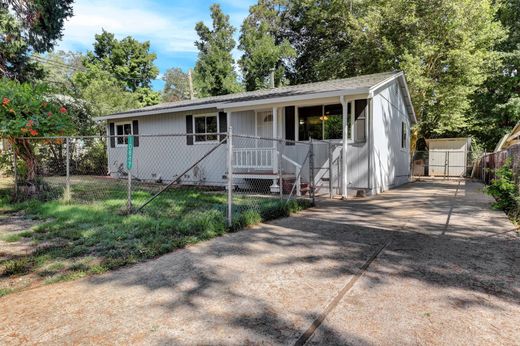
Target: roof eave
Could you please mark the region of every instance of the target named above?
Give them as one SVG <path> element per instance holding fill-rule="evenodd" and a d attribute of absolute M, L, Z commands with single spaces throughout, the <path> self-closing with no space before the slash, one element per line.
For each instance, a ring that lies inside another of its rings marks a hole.
<path fill-rule="evenodd" d="M 400 71 L 395 73 L 395 74 L 371 87 L 369 93 L 372 98 L 375 93 L 375 91 L 393 80 L 398 79 L 401 81 L 401 85 L 404 90 L 405 101 L 408 105 L 407 109 L 412 125 L 417 123 L 417 118 L 414 109 L 406 79 L 403 71 Z"/>
<path fill-rule="evenodd" d="M 264 105 L 275 104 L 306 100 L 316 99 L 346 95 L 368 94 L 369 90 L 368 88 L 354 88 L 350 89 L 346 89 L 324 92 L 306 93 L 298 95 L 262 99 L 250 101 L 235 102 L 231 101 L 225 102 L 210 103 L 202 105 L 190 106 L 171 108 L 153 109 L 145 111 L 120 113 L 98 117 L 94 120 L 101 122 L 100 121 L 123 119 L 153 115 L 183 112 L 188 111 L 205 109 L 226 110 L 231 110 L 237 108 L 260 106 Z"/>

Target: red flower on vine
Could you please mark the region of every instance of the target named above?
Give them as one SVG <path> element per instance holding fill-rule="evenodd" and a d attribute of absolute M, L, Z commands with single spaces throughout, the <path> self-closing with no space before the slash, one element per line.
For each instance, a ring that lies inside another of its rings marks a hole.
<path fill-rule="evenodd" d="M 2 101 L 2 105 L 5 106 L 8 104 L 9 104 L 10 100 L 6 97 L 4 97 Z"/>
<path fill-rule="evenodd" d="M 31 135 L 34 136 L 38 135 L 38 131 L 37 131 L 33 129 L 31 129 L 30 132 Z"/>
<path fill-rule="evenodd" d="M 53 113 L 49 111 L 47 114 L 48 117 L 51 117 Z"/>
<path fill-rule="evenodd" d="M 66 113 L 67 111 L 67 109 L 66 108 L 62 106 L 59 110 L 61 114 L 62 113 Z"/>
<path fill-rule="evenodd" d="M 28 121 L 26 125 L 28 127 L 32 127 L 33 123 L 34 123 L 32 119 Z"/>

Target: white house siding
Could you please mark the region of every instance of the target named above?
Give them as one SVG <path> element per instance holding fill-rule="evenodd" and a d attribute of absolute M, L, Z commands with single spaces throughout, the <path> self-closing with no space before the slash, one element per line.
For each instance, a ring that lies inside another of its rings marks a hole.
<path fill-rule="evenodd" d="M 409 180 L 410 166 L 410 154 L 409 150 L 410 128 L 410 121 L 409 117 L 398 82 L 395 81 L 379 91 L 373 98 L 373 120 L 372 128 L 373 133 L 372 170 L 373 187 L 375 193 L 381 192 L 393 187 L 401 185 Z M 405 122 L 407 130 L 407 134 L 406 149 L 401 148 L 401 122 Z"/>
<path fill-rule="evenodd" d="M 140 137 L 139 146 L 134 148 L 134 165 L 132 171 L 132 175 L 145 180 L 156 180 L 160 178 L 165 181 L 171 181 L 194 163 L 213 147 L 216 143 L 196 143 L 187 146 L 186 136 L 145 136 L 149 135 L 182 134 L 186 133 L 186 115 L 217 113 L 209 111 L 199 111 L 173 114 L 157 115 L 114 121 L 115 124 L 134 120 L 138 120 Z M 198 165 L 197 174 L 192 170 L 183 177 L 183 181 L 197 183 L 212 183 L 221 184 L 225 181 L 222 176 L 226 173 L 226 146 L 221 146 Z M 117 176 L 118 169 L 121 164 L 125 165 L 126 159 L 126 146 L 111 148 L 109 144 L 108 153 L 109 168 L 113 176 Z"/>

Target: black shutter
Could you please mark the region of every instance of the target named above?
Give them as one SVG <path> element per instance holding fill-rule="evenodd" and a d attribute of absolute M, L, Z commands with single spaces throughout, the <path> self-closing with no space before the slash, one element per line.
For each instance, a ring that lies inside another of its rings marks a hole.
<path fill-rule="evenodd" d="M 289 106 L 285 107 L 285 139 L 293 141 L 295 140 L 295 106 Z M 292 142 L 286 142 L 286 145 L 293 145 L 296 143 Z"/>
<path fill-rule="evenodd" d="M 222 133 L 226 133 L 228 130 L 227 125 L 227 113 L 223 112 L 219 112 L 218 116 L 219 126 L 219 132 Z M 219 137 L 219 141 L 222 141 L 226 136 L 221 134 Z"/>
<path fill-rule="evenodd" d="M 139 147 L 139 135 L 138 120 L 133 120 L 132 123 L 133 129 L 133 133 L 132 131 L 134 138 L 134 147 Z"/>
<path fill-rule="evenodd" d="M 109 128 L 110 142 L 110 146 L 111 148 L 115 148 L 116 139 L 115 136 L 115 125 L 112 121 L 110 124 L 109 122 Z"/>
<path fill-rule="evenodd" d="M 191 115 L 187 115 L 186 118 L 186 133 L 188 134 L 192 134 L 193 132 L 193 116 Z M 194 140 L 193 137 L 194 136 L 187 135 L 186 139 L 187 141 L 187 145 L 193 145 Z"/>

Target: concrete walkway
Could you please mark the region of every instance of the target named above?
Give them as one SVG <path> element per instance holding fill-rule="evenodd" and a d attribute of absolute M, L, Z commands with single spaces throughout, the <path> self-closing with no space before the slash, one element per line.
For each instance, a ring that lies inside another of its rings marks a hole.
<path fill-rule="evenodd" d="M 171 344 L 182 345 L 205 344 L 326 344 L 393 345 L 397 344 L 508 345 L 520 344 L 520 239 L 503 213 L 490 209 L 490 199 L 481 193 L 482 185 L 469 182 L 438 181 L 413 183 L 371 199 L 328 202 L 293 217 L 279 220 L 253 229 L 232 234 L 163 256 L 159 259 L 89 279 L 37 288 L 0 298 L 0 344 Z"/>

